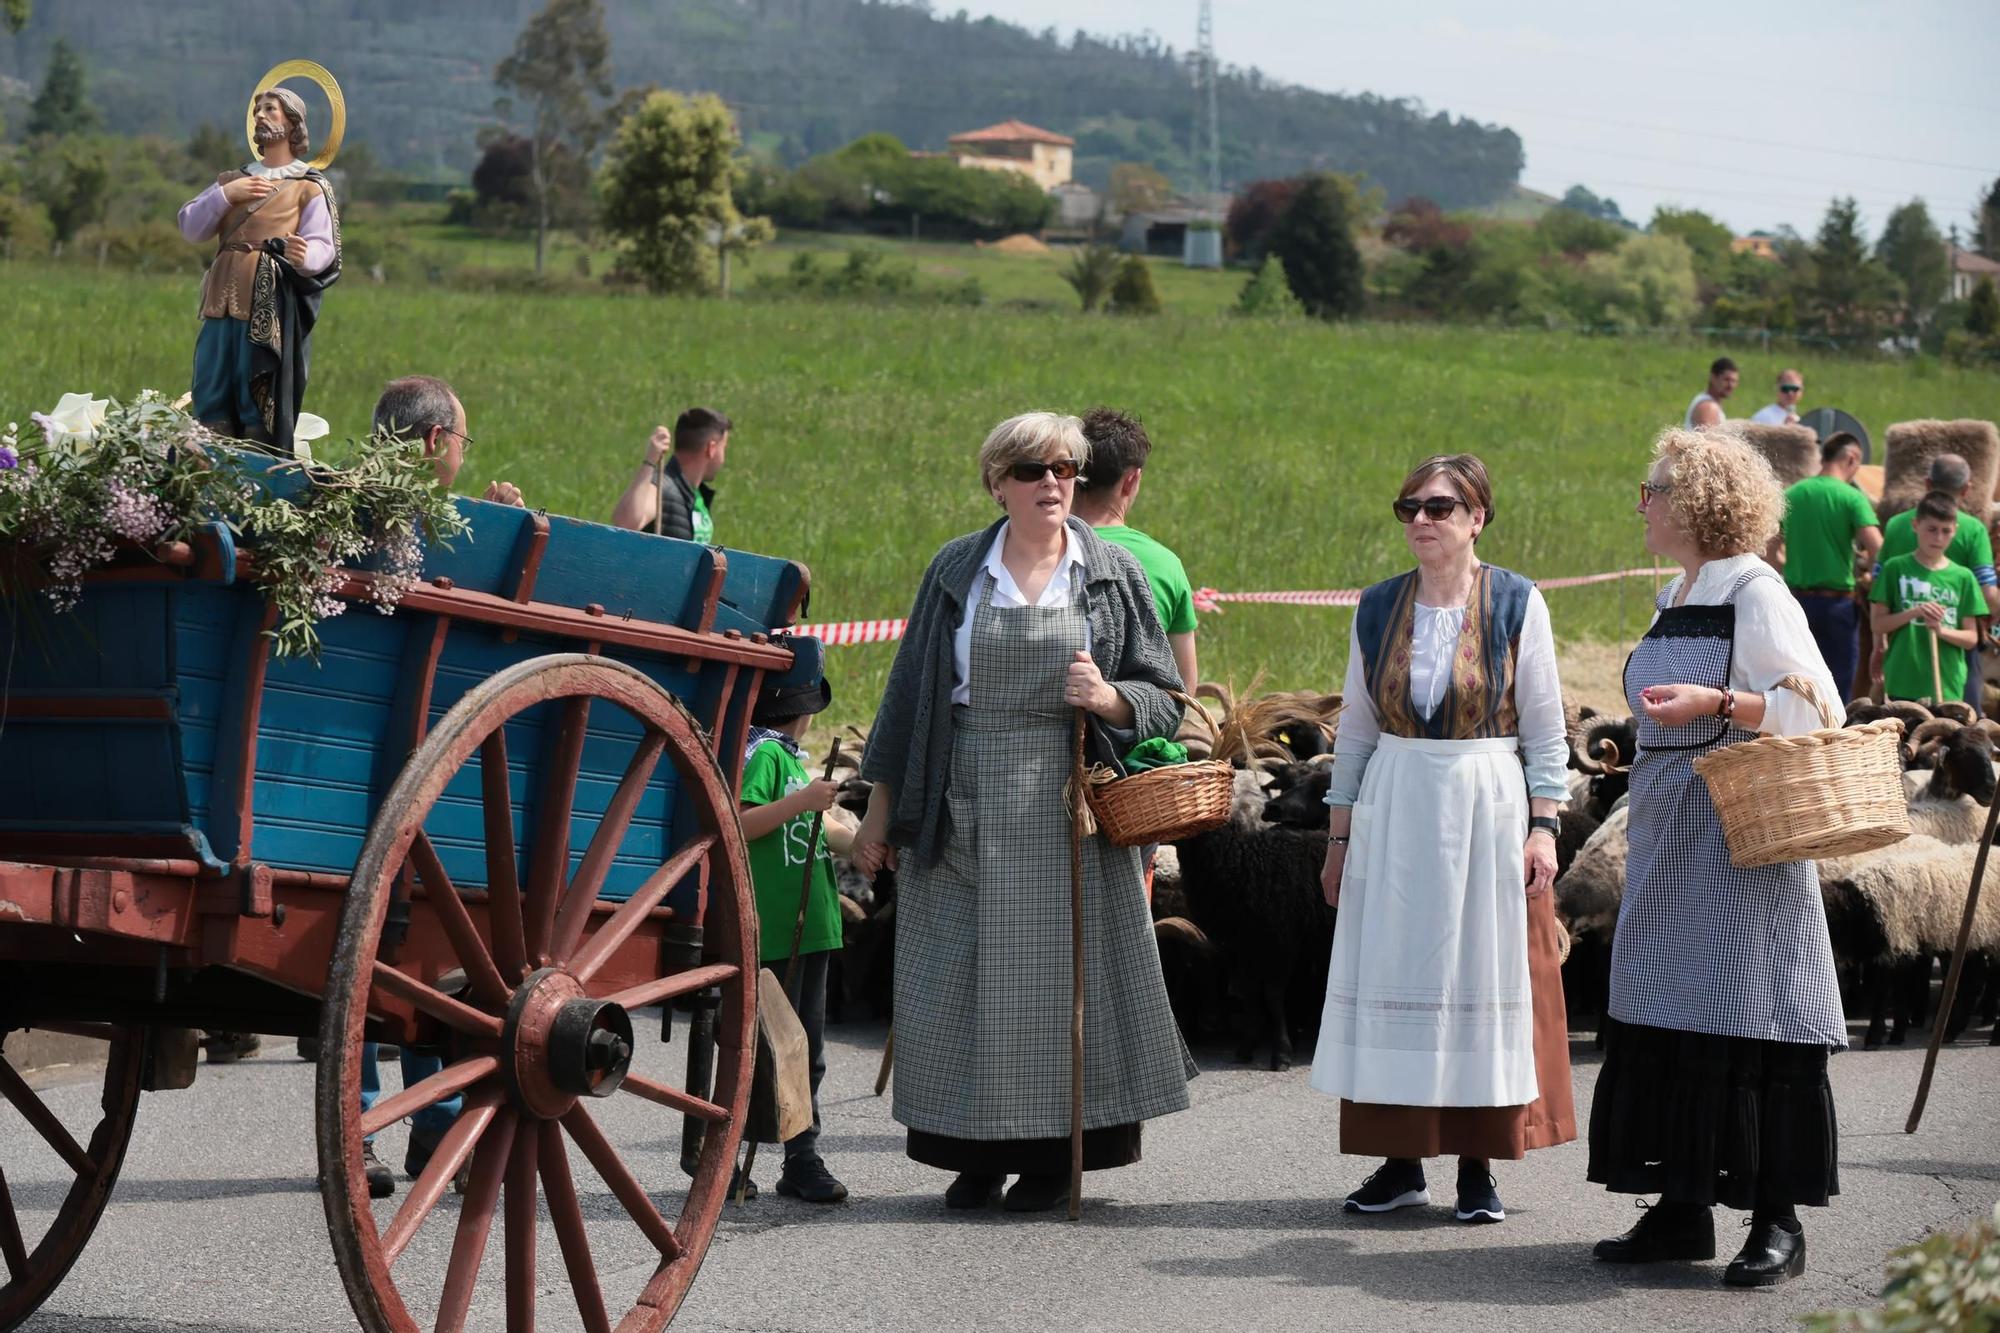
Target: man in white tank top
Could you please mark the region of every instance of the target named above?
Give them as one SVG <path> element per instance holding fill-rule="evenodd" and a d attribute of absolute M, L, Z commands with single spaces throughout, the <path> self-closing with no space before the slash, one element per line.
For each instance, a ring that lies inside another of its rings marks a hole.
<path fill-rule="evenodd" d="M 1739 369 L 1731 358 L 1724 356 L 1716 359 L 1710 366 L 1707 388 L 1691 400 L 1684 418 L 1684 428 L 1700 429 L 1720 424 L 1725 418 L 1721 403 L 1734 392 L 1740 379 Z"/>

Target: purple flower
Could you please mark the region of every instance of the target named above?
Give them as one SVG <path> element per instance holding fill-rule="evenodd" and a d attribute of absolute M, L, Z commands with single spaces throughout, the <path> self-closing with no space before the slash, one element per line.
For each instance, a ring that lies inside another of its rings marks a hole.
<path fill-rule="evenodd" d="M 14 449 L 0 443 L 0 471 L 11 470 L 17 467 L 19 460 L 18 455 Z"/>

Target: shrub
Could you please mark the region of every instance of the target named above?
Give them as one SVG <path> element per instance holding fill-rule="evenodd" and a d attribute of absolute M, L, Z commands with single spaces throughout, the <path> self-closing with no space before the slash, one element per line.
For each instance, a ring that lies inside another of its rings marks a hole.
<path fill-rule="evenodd" d="M 1363 300 L 1363 264 L 1352 234 L 1351 186 L 1328 172 L 1304 176 L 1271 231 L 1269 251 L 1281 261 L 1290 287 L 1310 314 L 1323 319 L 1336 319 L 1359 313 Z"/>
<path fill-rule="evenodd" d="M 39 205 L 15 195 L 0 195 L 0 259 L 22 259 L 44 257 L 49 253 L 53 232 L 46 213 Z"/>
<path fill-rule="evenodd" d="M 1891 1330 L 1952 1328 L 1974 1333 L 2000 1327 L 2000 1204 L 1989 1218 L 1964 1232 L 1939 1232 L 1921 1243 L 1894 1250 L 1886 1266 L 1892 1277 L 1884 1289 L 1882 1307 L 1878 1310 L 1827 1312 L 1806 1316 L 1804 1323 L 1810 1333 L 1887 1333 Z"/>
<path fill-rule="evenodd" d="M 85 228 L 74 236 L 69 256 L 79 263 L 94 263 L 142 272 L 202 272 L 207 255 L 204 248 L 189 245 L 181 235 L 176 225 L 162 218 L 123 226 L 94 225 Z"/>
<path fill-rule="evenodd" d="M 1239 296 L 1236 311 L 1239 315 L 1258 317 L 1286 317 L 1304 314 L 1303 307 L 1287 283 L 1282 265 L 1267 256 L 1244 286 Z"/>
<path fill-rule="evenodd" d="M 1127 255 L 1121 264 L 1109 294 L 1109 308 L 1112 313 L 1124 315 L 1152 315 L 1160 313 L 1162 305 L 1152 277 L 1151 268 L 1143 257 L 1136 255 Z"/>
<path fill-rule="evenodd" d="M 1078 250 L 1063 273 L 1064 280 L 1076 291 L 1084 313 L 1093 312 L 1109 294 L 1118 274 L 1120 257 L 1115 249 L 1107 245 L 1091 244 Z"/>

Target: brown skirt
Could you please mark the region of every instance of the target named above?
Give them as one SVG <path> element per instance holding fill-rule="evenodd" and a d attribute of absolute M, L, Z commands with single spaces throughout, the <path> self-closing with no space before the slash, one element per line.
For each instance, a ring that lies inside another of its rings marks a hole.
<path fill-rule="evenodd" d="M 1519 1160 L 1527 1151 L 1567 1143 L 1577 1137 L 1569 1054 L 1566 1009 L 1560 971 L 1560 930 L 1554 914 L 1553 892 L 1528 899 L 1529 972 L 1533 1013 L 1533 1044 L 1539 1095 L 1531 1105 L 1498 1107 L 1425 1107 L 1341 1101 L 1340 1152 L 1353 1155 L 1418 1159 L 1449 1155 L 1486 1159 Z"/>

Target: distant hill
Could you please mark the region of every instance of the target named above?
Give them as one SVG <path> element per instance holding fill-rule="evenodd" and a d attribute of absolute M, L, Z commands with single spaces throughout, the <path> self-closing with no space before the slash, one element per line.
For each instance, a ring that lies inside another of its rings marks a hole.
<path fill-rule="evenodd" d="M 873 131 L 887 131 L 915 147 L 941 149 L 948 134 L 1014 116 L 1078 138 L 1078 177 L 1102 185 L 1115 161 L 1145 161 L 1192 186 L 1187 153 L 1195 102 L 1184 58 L 1152 37 L 1066 41 L 993 20 L 933 17 L 927 5 L 838 0 L 610 0 L 607 6 L 618 83 L 719 92 L 736 110 L 751 144 L 791 163 Z M 0 78 L 38 79 L 53 38 L 64 35 L 85 54 L 97 100 L 113 127 L 178 136 L 208 121 L 234 131 L 249 82 L 282 58 L 318 59 L 340 78 L 350 103 L 350 134 L 391 167 L 433 176 L 462 175 L 476 158 L 475 134 L 494 121 L 491 70 L 541 0 L 313 0 L 311 4 L 242 0 L 38 0 L 26 32 L 0 41 Z M 1331 95 L 1272 82 L 1256 71 L 1228 70 L 1220 85 L 1224 177 L 1233 183 L 1316 168 L 1363 172 L 1393 200 L 1421 193 L 1448 207 L 1473 207 L 1505 199 L 1524 163 L 1515 133 L 1383 97 Z"/>

